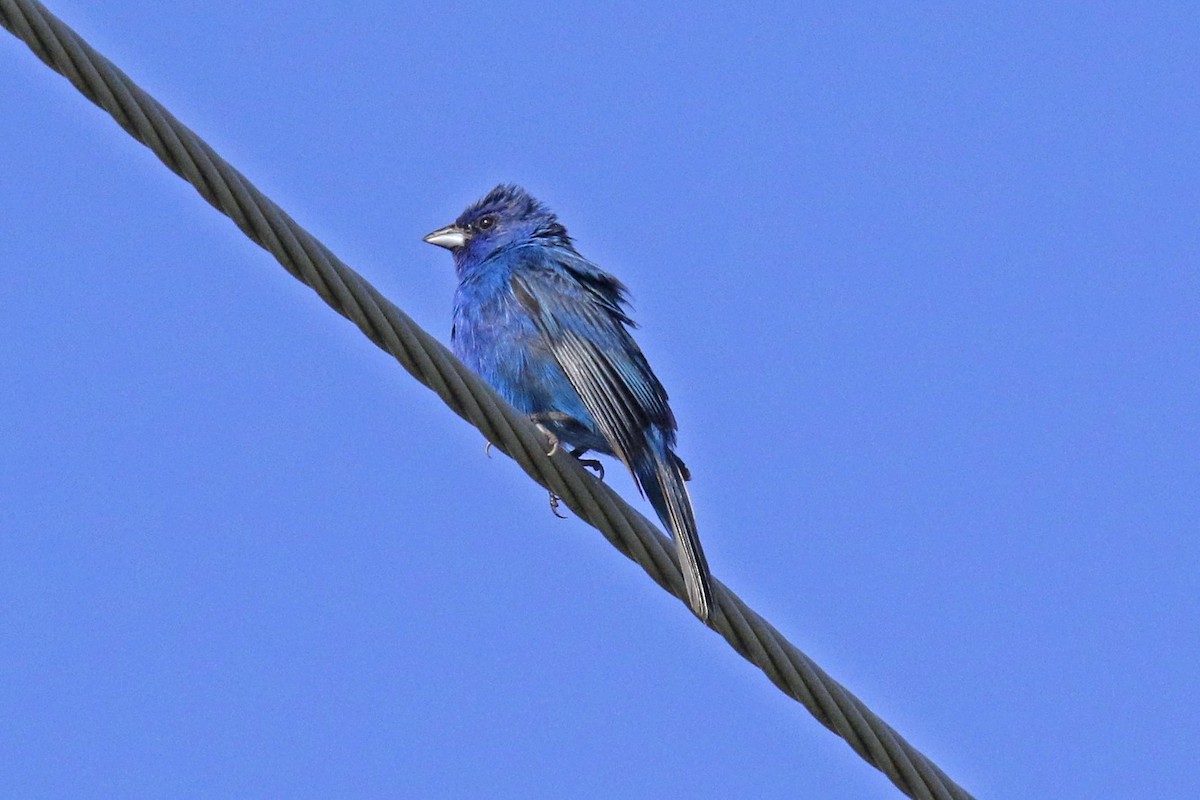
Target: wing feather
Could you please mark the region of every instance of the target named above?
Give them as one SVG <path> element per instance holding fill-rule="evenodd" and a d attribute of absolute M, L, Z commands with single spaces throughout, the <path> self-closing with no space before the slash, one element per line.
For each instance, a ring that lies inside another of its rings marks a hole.
<path fill-rule="evenodd" d="M 572 271 L 554 270 L 552 265 L 537 265 L 514 273 L 510 281 L 516 297 L 530 315 L 539 334 L 617 456 L 631 468 L 648 454 L 647 430 L 657 427 L 672 440 L 675 426 L 665 392 L 626 328 L 630 322 L 623 308 L 623 287 L 612 278 L 612 285 L 593 279 L 589 284 L 579 280 Z M 594 287 L 606 287 L 607 294 Z"/>

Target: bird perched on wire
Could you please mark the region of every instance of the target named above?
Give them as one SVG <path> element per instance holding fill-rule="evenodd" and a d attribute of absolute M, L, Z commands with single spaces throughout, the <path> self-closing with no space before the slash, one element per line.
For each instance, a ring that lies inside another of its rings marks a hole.
<path fill-rule="evenodd" d="M 629 468 L 636 482 L 674 538 L 691 609 L 706 622 L 712 605 L 710 577 L 685 483 L 691 475 L 675 451 L 676 423 L 665 391 L 630 334 L 634 323 L 628 315 L 626 286 L 578 253 L 566 230 L 551 211 L 518 186 L 502 184 L 465 210 L 453 224 L 428 234 L 423 240 L 452 251 L 458 282 L 454 303 L 452 337 L 453 351 L 516 408 L 529 416 L 549 437 L 553 449 L 564 442 L 578 458 L 590 450 L 617 457 Z"/>

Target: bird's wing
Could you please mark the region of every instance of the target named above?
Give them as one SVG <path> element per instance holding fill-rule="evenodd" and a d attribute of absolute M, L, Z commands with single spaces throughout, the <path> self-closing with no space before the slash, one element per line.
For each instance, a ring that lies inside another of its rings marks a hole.
<path fill-rule="evenodd" d="M 515 296 L 528 313 L 544 342 L 615 452 L 631 469 L 647 455 L 649 429 L 657 429 L 670 443 L 676 424 L 668 406 L 666 393 L 627 330 L 630 321 L 623 308 L 623 286 L 588 262 L 589 270 L 582 275 L 554 256 L 528 254 L 522 269 L 514 271 L 510 282 Z"/>

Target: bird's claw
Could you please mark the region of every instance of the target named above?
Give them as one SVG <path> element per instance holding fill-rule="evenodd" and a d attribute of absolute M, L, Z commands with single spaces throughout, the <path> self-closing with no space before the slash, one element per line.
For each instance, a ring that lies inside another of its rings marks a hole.
<path fill-rule="evenodd" d="M 583 467 L 594 470 L 598 479 L 602 481 L 604 480 L 605 472 L 603 464 L 596 459 L 584 459 L 580 458 L 579 462 Z"/>
<path fill-rule="evenodd" d="M 552 513 L 557 517 L 561 519 L 568 519 L 565 515 L 559 513 L 559 506 L 562 499 L 551 491 L 549 494 L 549 501 Z"/>
<path fill-rule="evenodd" d="M 580 446 L 570 451 L 570 454 L 576 458 L 583 467 L 594 470 L 597 474 L 597 478 L 602 481 L 604 480 L 605 472 L 603 464 L 596 459 L 585 459 L 581 457 L 589 451 L 589 448 Z"/>
<path fill-rule="evenodd" d="M 536 422 L 536 426 L 547 438 L 550 444 L 550 450 L 545 454 L 549 457 L 553 457 L 560 449 L 560 441 L 558 437 L 540 422 Z"/>
<path fill-rule="evenodd" d="M 485 456 L 490 457 L 490 452 L 493 446 L 493 442 L 487 441 L 485 448 Z"/>

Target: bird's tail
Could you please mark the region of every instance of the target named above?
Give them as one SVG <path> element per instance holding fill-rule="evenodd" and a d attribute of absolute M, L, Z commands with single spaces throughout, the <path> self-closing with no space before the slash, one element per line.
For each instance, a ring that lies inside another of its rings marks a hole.
<path fill-rule="evenodd" d="M 698 534 L 691 501 L 685 484 L 688 474 L 683 462 L 668 449 L 664 448 L 665 452 L 644 458 L 634 468 L 635 477 L 662 522 L 672 533 L 684 579 L 690 607 L 701 620 L 707 622 L 712 604 L 712 597 L 710 573 Z"/>

